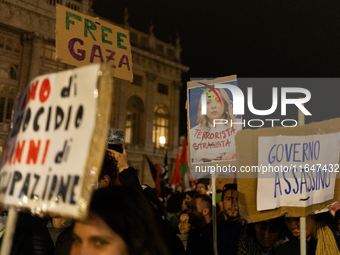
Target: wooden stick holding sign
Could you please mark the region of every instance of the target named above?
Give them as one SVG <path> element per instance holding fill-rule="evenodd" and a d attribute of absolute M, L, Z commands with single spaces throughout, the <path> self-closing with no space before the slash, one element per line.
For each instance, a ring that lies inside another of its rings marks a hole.
<path fill-rule="evenodd" d="M 8 214 L 8 217 L 6 225 L 6 229 L 5 231 L 0 254 L 5 255 L 10 255 L 13 241 L 13 239 L 15 232 L 16 225 L 18 217 L 18 215 L 17 208 L 14 206 L 10 206 Z"/>
<path fill-rule="evenodd" d="M 302 255 L 306 255 L 307 248 L 306 241 L 306 217 L 300 217 L 300 254 Z M 305 123 L 305 116 L 301 110 L 299 108 L 298 113 L 298 124 L 299 126 L 303 126 Z"/>
<path fill-rule="evenodd" d="M 112 84 L 111 67 L 107 65 L 94 64 L 53 74 L 42 75 L 33 79 L 17 100 L 13 121 L 13 128 L 8 138 L 2 161 L 0 172 L 0 200 L 3 204 L 11 206 L 6 232 L 11 237 L 13 228 L 15 228 L 16 208 L 29 208 L 32 213 L 39 215 L 43 215 L 50 212 L 66 217 L 79 219 L 86 218 L 88 211 L 88 206 L 101 166 L 106 145 L 106 140 L 111 106 Z M 6 245 L 10 245 L 10 241 L 6 241 Z M 10 250 L 10 246 L 3 249 Z"/>
<path fill-rule="evenodd" d="M 217 249 L 217 218 L 216 201 L 216 174 L 214 171 L 212 174 L 212 204 L 213 228 L 213 247 L 214 255 L 216 255 L 218 254 Z"/>
<path fill-rule="evenodd" d="M 217 226 L 216 203 L 216 177 L 218 172 L 221 177 L 230 177 L 231 172 L 230 169 L 235 163 L 236 154 L 235 145 L 235 134 L 242 129 L 241 120 L 240 116 L 234 116 L 232 106 L 233 96 L 231 91 L 237 86 L 236 74 L 231 76 L 221 77 L 211 80 L 193 80 L 187 83 L 188 88 L 187 92 L 188 96 L 187 107 L 190 156 L 189 164 L 191 177 L 196 179 L 203 178 L 210 173 L 212 177 L 212 186 L 213 234 L 213 253 L 217 255 Z M 222 166 L 224 171 L 220 171 Z M 219 168 L 215 169 L 218 164 Z"/>

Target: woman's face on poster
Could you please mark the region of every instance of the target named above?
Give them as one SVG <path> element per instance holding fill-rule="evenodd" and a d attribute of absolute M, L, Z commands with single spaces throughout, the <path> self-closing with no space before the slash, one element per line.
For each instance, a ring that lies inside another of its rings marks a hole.
<path fill-rule="evenodd" d="M 208 95 L 207 100 L 207 116 L 208 118 L 210 123 L 213 124 L 214 119 L 223 119 L 224 107 L 224 103 L 222 99 L 222 106 L 221 103 L 217 97 L 217 96 L 215 97 L 216 105 L 213 99 Z M 218 93 L 221 99 L 222 98 L 219 92 Z"/>

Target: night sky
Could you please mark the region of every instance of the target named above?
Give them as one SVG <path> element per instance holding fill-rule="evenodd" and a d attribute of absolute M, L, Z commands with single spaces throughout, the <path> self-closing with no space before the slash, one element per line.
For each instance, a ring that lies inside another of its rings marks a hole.
<path fill-rule="evenodd" d="M 148 33 L 148 27 L 152 19 L 155 26 L 154 33 L 156 37 L 167 42 L 174 42 L 176 31 L 181 35 L 182 57 L 182 63 L 190 67 L 190 71 L 184 74 L 182 79 L 185 84 L 192 77 L 220 77 L 235 74 L 239 77 L 340 77 L 340 2 L 334 0 L 326 1 L 314 0 L 310 1 L 294 0 L 277 1 L 213 0 L 208 1 L 160 0 L 117 1 L 113 0 L 94 0 L 93 8 L 96 13 L 104 17 L 119 23 L 123 23 L 124 7 L 128 8 L 130 26 Z M 339 89 L 336 81 L 330 86 L 324 83 L 315 85 L 305 86 L 312 92 L 312 98 L 309 104 L 313 116 L 308 118 L 306 122 L 323 120 L 340 116 Z M 186 98 L 186 87 L 182 86 L 180 134 L 186 134 L 186 114 L 184 106 Z M 260 92 L 255 99 L 262 101 Z M 259 102 L 258 109 L 263 106 Z"/>

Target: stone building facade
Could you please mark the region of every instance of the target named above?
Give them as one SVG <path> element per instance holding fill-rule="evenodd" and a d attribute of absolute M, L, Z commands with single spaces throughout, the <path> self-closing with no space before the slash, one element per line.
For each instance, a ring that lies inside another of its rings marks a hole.
<path fill-rule="evenodd" d="M 127 11 L 124 15 L 124 24 L 113 24 L 121 26 L 130 31 L 134 79 L 133 83 L 124 80 L 114 79 L 114 85 L 110 124 L 112 128 L 124 129 L 126 133 L 126 148 L 130 165 L 136 169 L 141 182 L 153 185 L 148 164 L 144 156 L 147 155 L 156 163 L 162 164 L 166 149 L 168 152 L 169 170 L 173 169 L 175 159 L 178 147 L 179 127 L 179 107 L 181 80 L 182 73 L 190 69 L 181 64 L 180 55 L 181 49 L 178 37 L 175 45 L 158 40 L 153 33 L 153 25 L 149 29 L 149 33 L 144 33 L 129 26 Z M 56 4 L 61 4 L 75 10 L 88 15 L 96 16 L 92 10 L 92 0 L 0 0 L 0 158 L 11 126 L 12 110 L 18 93 L 31 79 L 38 75 L 72 68 L 74 67 L 60 62 L 56 59 L 55 39 Z"/>

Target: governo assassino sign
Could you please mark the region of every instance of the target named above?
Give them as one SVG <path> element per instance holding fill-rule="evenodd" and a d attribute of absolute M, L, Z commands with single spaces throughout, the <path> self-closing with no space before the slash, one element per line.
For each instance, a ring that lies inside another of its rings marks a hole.
<path fill-rule="evenodd" d="M 35 213 L 55 212 L 66 216 L 80 218 L 85 216 L 90 198 L 102 161 L 110 111 L 112 85 L 111 68 L 106 65 L 94 64 L 83 67 L 52 74 L 39 76 L 32 80 L 27 87 L 18 98 L 13 119 L 13 127 L 9 136 L 3 157 L 0 173 L 0 199 L 2 203 L 19 207 L 29 208 Z"/>
<path fill-rule="evenodd" d="M 237 177 L 239 205 L 240 214 L 249 222 L 256 222 L 266 220 L 284 215 L 291 217 L 304 217 L 327 206 L 336 201 L 340 200 L 339 157 L 339 144 L 340 118 L 294 127 L 280 127 L 262 128 L 255 130 L 243 130 L 236 135 L 237 165 Z"/>
<path fill-rule="evenodd" d="M 258 173 L 257 196 L 257 211 L 273 209 L 283 206 L 300 207 L 306 207 L 313 204 L 318 204 L 334 198 L 335 181 L 339 169 L 339 133 L 326 134 L 303 136 L 285 136 L 259 137 L 259 146 L 258 167 L 262 169 Z"/>
<path fill-rule="evenodd" d="M 131 47 L 130 42 L 129 31 L 105 21 L 83 14 L 68 8 L 61 5 L 57 5 L 56 10 L 57 14 L 56 23 L 56 50 L 57 58 L 62 62 L 75 66 L 81 66 L 93 63 L 107 63 L 111 65 L 114 77 L 131 81 L 133 80 Z"/>

